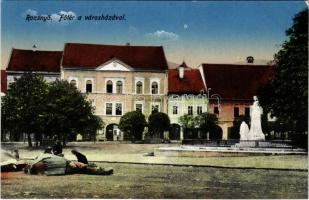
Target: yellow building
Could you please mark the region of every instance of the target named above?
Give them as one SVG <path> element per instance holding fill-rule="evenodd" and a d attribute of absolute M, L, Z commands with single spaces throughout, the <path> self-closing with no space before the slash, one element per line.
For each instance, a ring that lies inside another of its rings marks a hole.
<path fill-rule="evenodd" d="M 102 45 L 88 44 L 66 43 L 64 50 L 63 59 L 61 68 L 61 79 L 65 79 L 74 84 L 83 93 L 87 93 L 89 98 L 95 107 L 95 114 L 101 117 L 105 123 L 105 129 L 99 132 L 99 137 L 105 140 L 124 140 L 128 138 L 118 129 L 118 126 L 121 116 L 128 112 L 136 110 L 141 110 L 147 119 L 152 112 L 157 111 L 167 113 L 167 94 L 168 86 L 167 73 L 168 67 L 163 47 L 159 46 L 137 46 L 125 45 L 121 46 L 113 45 Z"/>

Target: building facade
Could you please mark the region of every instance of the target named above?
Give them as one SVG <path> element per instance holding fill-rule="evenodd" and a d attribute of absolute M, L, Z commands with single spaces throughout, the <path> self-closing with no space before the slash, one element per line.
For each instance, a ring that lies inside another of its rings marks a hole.
<path fill-rule="evenodd" d="M 190 69 L 184 62 L 176 69 L 170 69 L 168 72 L 168 111 L 167 111 L 171 121 L 171 127 L 169 137 L 172 140 L 182 140 L 187 137 L 184 132 L 183 128 L 179 122 L 179 118 L 184 115 L 189 115 L 196 116 L 203 113 L 207 111 L 208 100 L 205 94 L 205 87 L 200 73 L 198 69 Z"/>
<path fill-rule="evenodd" d="M 7 78 L 7 86 L 14 81 L 16 77 L 17 79 L 25 73 L 29 73 L 29 72 L 38 74 L 42 75 L 47 82 L 51 82 L 57 80 L 55 79 L 60 79 L 60 68 L 62 56 L 62 51 L 44 51 L 30 50 L 16 49 L 12 49 L 10 59 L 6 70 Z"/>
<path fill-rule="evenodd" d="M 101 131 L 98 137 L 104 140 L 124 140 L 129 139 L 119 130 L 118 126 L 121 116 L 130 111 L 139 110 L 145 115 L 146 119 L 153 112 L 167 112 L 167 64 L 163 49 L 162 47 L 136 46 L 124 45 L 126 46 L 106 45 L 80 44 L 69 43 L 65 45 L 62 67 L 62 72 L 61 77 L 73 84 L 83 93 L 87 93 L 89 98 L 95 107 L 95 114 L 101 117 L 105 123 L 105 129 Z"/>
<path fill-rule="evenodd" d="M 5 70 L 1 70 L 1 97 L 4 96 L 7 90 L 7 77 L 6 72 Z"/>
<path fill-rule="evenodd" d="M 127 112 L 139 110 L 145 115 L 146 119 L 154 112 L 162 112 L 167 113 L 171 121 L 171 128 L 168 136 L 172 140 L 182 140 L 189 137 L 182 130 L 179 118 L 186 114 L 194 116 L 207 112 L 216 114 L 219 120 L 219 125 L 223 133 L 223 139 L 234 139 L 230 132 L 236 118 L 242 115 L 249 116 L 251 105 L 259 87 L 265 85 L 273 76 L 273 67 L 269 65 L 255 65 L 251 56 L 247 64 L 201 64 L 198 69 L 191 69 L 184 62 L 175 69 L 168 69 L 168 64 L 162 46 L 103 45 L 92 44 L 66 43 L 63 51 L 41 51 L 13 49 L 6 71 L 1 71 L 1 92 L 3 96 L 7 86 L 23 74 L 29 72 L 41 74 L 48 83 L 60 78 L 73 84 L 92 101 L 96 115 L 101 117 L 105 123 L 104 129 L 99 131 L 98 140 L 123 140 L 130 139 L 119 130 L 118 125 L 122 116 Z"/>
<path fill-rule="evenodd" d="M 200 71 L 203 78 L 210 101 L 208 106 L 209 112 L 217 115 L 219 121 L 219 125 L 223 132 L 223 139 L 234 139 L 231 133 L 231 128 L 233 127 L 233 123 L 236 118 L 242 115 L 249 117 L 250 115 L 250 106 L 253 102 L 253 96 L 256 96 L 259 88 L 267 83 L 273 76 L 273 67 L 269 65 L 255 65 L 254 62 L 240 65 L 232 64 L 203 64 L 199 66 Z M 218 104 L 217 100 L 214 96 L 220 98 L 220 104 Z"/>

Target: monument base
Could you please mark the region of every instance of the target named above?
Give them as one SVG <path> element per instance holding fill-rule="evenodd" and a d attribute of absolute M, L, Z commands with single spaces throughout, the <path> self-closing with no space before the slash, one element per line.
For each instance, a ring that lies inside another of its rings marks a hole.
<path fill-rule="evenodd" d="M 235 144 L 235 147 L 258 147 L 259 146 L 258 141 L 240 141 L 240 142 Z"/>

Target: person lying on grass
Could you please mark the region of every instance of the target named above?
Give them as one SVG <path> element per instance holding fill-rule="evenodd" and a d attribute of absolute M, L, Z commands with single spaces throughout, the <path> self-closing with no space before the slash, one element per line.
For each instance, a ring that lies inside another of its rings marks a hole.
<path fill-rule="evenodd" d="M 105 175 L 109 175 L 113 174 L 113 169 L 111 168 L 103 169 L 105 168 L 98 167 L 94 164 L 89 164 L 87 160 L 86 156 L 85 156 L 76 150 L 73 150 L 72 153 L 77 156 L 77 161 L 71 161 L 61 156 L 55 155 L 49 152 L 45 153 L 34 160 L 32 164 L 25 168 L 25 173 L 36 174 L 54 175 L 77 174 L 82 174 Z M 86 161 L 88 163 L 83 163 Z"/>
<path fill-rule="evenodd" d="M 109 175 L 113 174 L 113 168 L 108 168 L 106 169 L 99 167 L 92 163 L 88 163 L 86 156 L 75 150 L 71 151 L 77 157 L 77 161 L 71 161 L 61 156 L 55 155 L 50 150 L 48 147 L 44 152 L 44 153 L 38 156 L 35 160 L 28 164 L 24 162 L 20 164 L 16 163 L 16 168 L 10 168 L 1 165 L 1 171 L 19 171 L 23 168 L 25 173 L 34 174 L 56 175 L 75 174 L 83 174 L 104 175 Z M 83 163 L 86 159 L 87 163 Z"/>

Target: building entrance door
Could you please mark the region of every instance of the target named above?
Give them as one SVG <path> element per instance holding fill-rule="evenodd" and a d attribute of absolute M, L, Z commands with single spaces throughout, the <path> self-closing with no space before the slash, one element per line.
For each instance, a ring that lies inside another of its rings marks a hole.
<path fill-rule="evenodd" d="M 116 139 L 117 134 L 117 131 L 119 131 L 117 124 L 109 124 L 106 128 L 106 140 L 109 141 L 114 141 L 114 134 Z"/>

